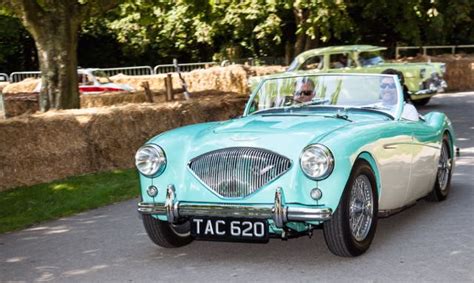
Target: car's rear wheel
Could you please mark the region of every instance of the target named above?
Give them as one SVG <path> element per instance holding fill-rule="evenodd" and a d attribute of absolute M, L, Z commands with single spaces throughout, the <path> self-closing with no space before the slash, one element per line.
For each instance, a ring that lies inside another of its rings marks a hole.
<path fill-rule="evenodd" d="M 170 224 L 166 221 L 162 221 L 151 216 L 152 215 L 143 215 L 143 223 L 146 231 L 150 239 L 157 245 L 166 248 L 174 248 L 184 246 L 192 242 L 192 238 L 190 232 L 190 223 L 186 222 L 178 225 Z"/>
<path fill-rule="evenodd" d="M 414 105 L 417 106 L 422 106 L 426 105 L 430 101 L 431 97 L 428 97 L 426 98 L 414 100 L 411 100 Z"/>
<path fill-rule="evenodd" d="M 359 160 L 355 164 L 348 181 L 338 207 L 330 220 L 325 222 L 323 225 L 324 236 L 329 250 L 334 254 L 339 256 L 350 257 L 358 256 L 364 253 L 369 247 L 374 237 L 377 223 L 378 201 L 376 186 L 375 176 L 369 164 L 363 160 Z"/>
<path fill-rule="evenodd" d="M 450 143 L 449 137 L 446 135 L 444 135 L 438 165 L 438 169 L 434 186 L 432 191 L 427 197 L 428 200 L 433 201 L 442 201 L 446 199 L 449 193 L 450 189 L 450 184 L 452 173 L 452 167 L 453 157 L 450 148 L 451 148 Z"/>

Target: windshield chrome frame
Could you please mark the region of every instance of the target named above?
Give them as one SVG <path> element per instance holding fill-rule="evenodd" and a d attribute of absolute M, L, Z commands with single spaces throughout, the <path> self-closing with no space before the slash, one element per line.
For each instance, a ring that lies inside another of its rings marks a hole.
<path fill-rule="evenodd" d="M 389 112 L 383 112 L 392 116 L 394 120 L 400 120 L 404 103 L 403 95 L 403 91 L 399 80 L 397 75 L 379 74 L 362 74 L 333 73 L 320 73 L 316 74 L 306 73 L 302 74 L 298 74 L 284 75 L 276 77 L 270 78 L 262 79 L 255 90 L 250 94 L 249 99 L 246 104 L 242 117 L 246 117 L 254 114 L 252 113 L 248 113 L 250 109 L 251 103 L 257 95 L 264 83 L 267 81 L 279 79 L 294 78 L 308 76 L 314 76 L 312 77 L 321 76 L 335 76 L 358 77 L 389 77 L 393 78 L 396 86 L 398 97 L 397 105 L 394 116 Z M 359 108 L 359 106 L 343 105 L 339 105 L 341 107 L 346 107 Z M 335 104 L 334 107 L 339 106 Z M 290 109 L 293 106 L 289 106 Z M 323 106 L 328 106 L 327 104 Z M 267 109 L 272 109 L 271 107 Z"/>

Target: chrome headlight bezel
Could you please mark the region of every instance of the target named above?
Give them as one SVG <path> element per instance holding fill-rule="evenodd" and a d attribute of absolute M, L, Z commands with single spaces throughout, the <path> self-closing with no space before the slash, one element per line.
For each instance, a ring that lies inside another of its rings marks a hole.
<path fill-rule="evenodd" d="M 305 147 L 301 153 L 299 159 L 300 167 L 304 174 L 309 178 L 313 180 L 322 180 L 327 178 L 332 172 L 334 168 L 335 161 L 332 152 L 327 147 L 321 144 L 312 144 Z M 318 174 L 315 174 L 311 172 L 307 171 L 307 167 L 303 162 L 307 161 L 305 155 L 311 150 L 316 150 L 319 154 L 325 158 L 326 169 Z"/>
<path fill-rule="evenodd" d="M 167 161 L 165 153 L 163 149 L 159 146 L 155 144 L 146 144 L 138 149 L 135 155 L 135 165 L 138 171 L 144 176 L 151 177 L 159 175 L 163 172 L 166 167 Z M 144 170 L 145 166 L 141 163 L 145 163 L 147 162 L 151 162 L 151 164 L 148 164 L 149 170 Z"/>

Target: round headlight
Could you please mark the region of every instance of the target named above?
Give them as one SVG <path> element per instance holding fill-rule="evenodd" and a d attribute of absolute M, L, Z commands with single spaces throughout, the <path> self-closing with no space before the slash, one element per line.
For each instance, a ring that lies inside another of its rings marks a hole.
<path fill-rule="evenodd" d="M 320 180 L 325 178 L 330 175 L 333 169 L 334 165 L 334 159 L 332 154 L 328 148 L 322 145 L 318 144 L 314 144 L 306 147 L 303 151 L 300 157 L 300 164 L 301 168 L 305 175 L 312 179 L 316 180 Z"/>
<path fill-rule="evenodd" d="M 146 176 L 150 176 L 154 175 L 159 172 L 161 173 L 164 169 L 166 165 L 166 157 L 163 150 L 157 145 L 153 144 L 149 144 L 141 147 L 137 152 L 135 156 L 135 164 L 137 168 L 142 174 Z"/>

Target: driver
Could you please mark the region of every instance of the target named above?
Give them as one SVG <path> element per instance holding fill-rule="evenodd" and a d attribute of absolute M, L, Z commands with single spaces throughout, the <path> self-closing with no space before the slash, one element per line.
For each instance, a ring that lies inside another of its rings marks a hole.
<path fill-rule="evenodd" d="M 307 77 L 297 78 L 293 100 L 296 102 L 303 103 L 311 101 L 314 98 L 315 94 L 315 85 L 314 81 Z"/>

